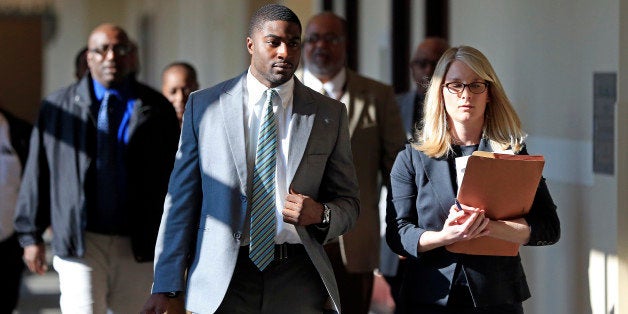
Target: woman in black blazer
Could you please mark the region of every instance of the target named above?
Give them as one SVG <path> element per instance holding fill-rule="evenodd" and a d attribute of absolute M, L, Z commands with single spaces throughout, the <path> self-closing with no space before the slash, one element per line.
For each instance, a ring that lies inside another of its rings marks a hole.
<path fill-rule="evenodd" d="M 539 184 L 532 207 L 524 217 L 506 221 L 494 221 L 484 216 L 484 210 L 461 204 L 463 211 L 456 211 L 454 200 L 457 189 L 455 165 L 455 158 L 472 154 L 474 150 L 491 151 L 509 150 L 516 154 L 527 154 L 524 141 L 525 136 L 518 117 L 510 103 L 497 76 L 486 57 L 479 50 L 466 46 L 450 48 L 439 61 L 426 96 L 422 124 L 415 135 L 415 140 L 398 155 L 391 173 L 393 206 L 389 207 L 387 215 L 387 241 L 396 253 L 408 257 L 408 265 L 400 293 L 400 302 L 397 306 L 400 313 L 523 313 L 522 303 L 530 294 L 519 256 L 486 256 L 451 253 L 445 249 L 446 245 L 483 236 L 493 237 L 525 245 L 549 245 L 557 242 L 560 236 L 560 225 L 555 206 L 543 178 Z"/>

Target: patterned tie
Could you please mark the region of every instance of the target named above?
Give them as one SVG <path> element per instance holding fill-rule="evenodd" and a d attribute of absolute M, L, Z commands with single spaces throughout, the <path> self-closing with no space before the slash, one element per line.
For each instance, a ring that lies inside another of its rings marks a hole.
<path fill-rule="evenodd" d="M 328 97 L 332 97 L 330 95 L 324 87 L 321 87 L 321 90 L 318 92 L 321 94 Z"/>
<path fill-rule="evenodd" d="M 277 125 L 273 111 L 272 98 L 277 92 L 270 88 L 266 93 L 267 98 L 262 113 L 263 117 L 260 123 L 255 163 L 253 174 L 253 189 L 251 203 L 251 233 L 249 257 L 259 270 L 263 271 L 272 261 L 274 257 L 274 240 L 276 228 L 275 209 L 275 177 L 277 142 Z"/>
<path fill-rule="evenodd" d="M 117 170 L 116 141 L 116 96 L 106 91 L 98 112 L 97 121 L 97 147 L 96 166 L 98 187 L 97 192 L 97 199 L 102 209 L 108 210 L 113 209 L 117 206 L 116 175 Z"/>

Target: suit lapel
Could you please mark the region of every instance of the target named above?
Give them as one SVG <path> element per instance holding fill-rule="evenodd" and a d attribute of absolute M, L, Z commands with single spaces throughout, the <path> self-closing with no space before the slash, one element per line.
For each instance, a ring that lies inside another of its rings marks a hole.
<path fill-rule="evenodd" d="M 421 153 L 419 155 L 422 161 L 428 181 L 430 182 L 435 196 L 443 212 L 447 215 L 449 211 L 449 205 L 452 204 L 456 194 L 455 195 L 454 187 L 451 180 L 451 172 L 447 158 L 440 158 L 438 159 L 430 158 Z"/>
<path fill-rule="evenodd" d="M 364 93 L 361 92 L 361 85 L 356 81 L 357 77 L 353 72 L 347 69 L 347 81 L 346 85 L 345 92 L 341 98 L 341 101 L 348 100 L 346 103 L 348 115 L 349 124 L 348 125 L 351 138 L 354 132 L 358 125 L 363 114 L 365 103 L 364 97 L 359 96 Z"/>
<path fill-rule="evenodd" d="M 244 129 L 238 121 L 242 121 L 244 115 L 243 108 L 243 97 L 242 93 L 247 73 L 233 80 L 233 84 L 226 84 L 224 89 L 220 96 L 220 106 L 223 116 L 223 120 L 228 141 L 241 184 L 242 192 L 245 196 L 247 192 L 247 181 L 248 175 L 246 155 L 246 149 Z"/>
<path fill-rule="evenodd" d="M 133 103 L 132 113 L 129 118 L 127 136 L 130 141 L 138 127 L 148 120 L 151 115 L 153 110 L 152 106 L 148 104 L 144 104 L 141 98 L 146 95 L 141 85 L 138 82 L 134 81 L 132 83 L 134 87 L 133 88 L 136 92 L 136 98 Z"/>
<path fill-rule="evenodd" d="M 427 157 L 423 154 L 419 154 L 427 177 L 432 186 L 435 195 L 444 213 L 448 214 L 450 205 L 457 194 L 451 181 L 452 175 L 448 160 L 445 157 L 437 159 Z M 492 151 L 489 141 L 485 139 L 482 139 L 478 148 L 481 151 Z"/>
<path fill-rule="evenodd" d="M 147 120 L 148 115 L 150 114 L 151 108 L 148 106 L 144 105 L 141 99 L 137 98 L 134 102 L 133 107 L 133 112 L 129 119 L 128 134 L 128 138 L 131 139 L 138 126 L 142 123 Z"/>
<path fill-rule="evenodd" d="M 299 80 L 295 78 L 293 105 L 291 120 L 292 123 L 289 150 L 287 176 L 287 182 L 292 182 L 297 169 L 300 164 L 304 154 L 315 118 L 316 114 L 316 108 L 306 88 Z"/>

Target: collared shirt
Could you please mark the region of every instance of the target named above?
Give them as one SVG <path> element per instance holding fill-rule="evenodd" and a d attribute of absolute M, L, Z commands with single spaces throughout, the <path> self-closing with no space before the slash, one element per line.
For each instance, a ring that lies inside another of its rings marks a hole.
<path fill-rule="evenodd" d="M 342 68 L 340 72 L 329 81 L 325 83 L 323 83 L 309 71 L 306 67 L 303 74 L 303 83 L 307 86 L 320 93 L 324 94 L 323 91 L 330 97 L 335 99 L 340 100 L 344 93 L 345 86 L 347 78 L 346 68 Z"/>
<path fill-rule="evenodd" d="M 0 242 L 5 240 L 12 235 L 14 230 L 13 221 L 20 183 L 21 183 L 21 172 L 22 166 L 18 156 L 11 143 L 10 136 L 10 130 L 8 121 L 2 113 L 0 113 Z"/>
<path fill-rule="evenodd" d="M 291 118 L 293 105 L 294 79 L 290 79 L 285 83 L 275 88 L 278 94 L 273 99 L 273 110 L 275 114 L 277 123 L 278 140 L 275 181 L 276 191 L 275 196 L 277 225 L 275 243 L 279 244 L 286 243 L 302 243 L 293 224 L 284 223 L 282 212 L 289 186 L 287 175 L 287 165 L 292 122 Z M 259 125 L 262 118 L 262 110 L 266 100 L 266 92 L 268 88 L 258 81 L 251 73 L 249 68 L 246 79 L 245 89 L 243 94 L 244 100 L 244 125 L 248 127 L 245 137 L 248 170 L 249 178 L 252 178 L 256 154 Z M 243 243 L 248 244 L 250 238 L 247 234 L 247 238 Z"/>

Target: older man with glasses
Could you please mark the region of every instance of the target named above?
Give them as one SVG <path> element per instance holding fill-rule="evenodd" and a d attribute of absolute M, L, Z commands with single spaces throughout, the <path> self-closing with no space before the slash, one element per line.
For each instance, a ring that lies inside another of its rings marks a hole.
<path fill-rule="evenodd" d="M 43 100 L 37 122 L 31 136 L 30 153 L 25 169 L 16 212 L 15 228 L 24 251 L 24 261 L 32 272 L 43 274 L 47 269 L 42 233 L 51 225 L 53 232 L 52 247 L 54 268 L 59 274 L 61 296 L 60 301 L 62 313 L 137 313 L 148 296 L 152 279 L 152 259 L 169 177 L 173 164 L 178 141 L 179 128 L 174 109 L 160 93 L 134 80 L 134 48 L 123 29 L 111 24 L 102 24 L 92 31 L 87 42 L 87 60 L 89 71 L 80 81 L 53 93 Z"/>
<path fill-rule="evenodd" d="M 325 248 L 332 263 L 339 288 L 342 307 L 350 313 L 368 313 L 370 305 L 374 276 L 373 272 L 379 266 L 380 222 L 378 205 L 381 185 L 389 183 L 389 174 L 397 153 L 403 145 L 404 137 L 402 126 L 392 87 L 357 74 L 346 67 L 346 22 L 338 16 L 328 11 L 313 17 L 308 23 L 305 33 L 304 54 L 305 66 L 303 74 L 303 82 L 309 87 L 342 102 L 348 109 L 349 125 L 352 152 L 360 189 L 360 215 L 354 229 L 327 244 Z"/>

